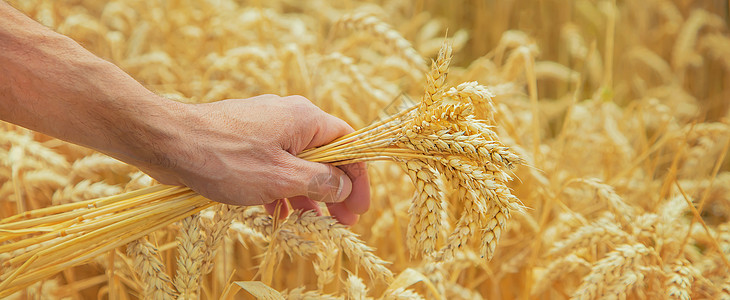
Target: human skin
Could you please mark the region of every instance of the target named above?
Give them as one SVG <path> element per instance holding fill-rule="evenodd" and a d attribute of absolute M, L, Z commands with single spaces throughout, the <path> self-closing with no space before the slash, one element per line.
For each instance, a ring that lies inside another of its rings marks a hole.
<path fill-rule="evenodd" d="M 334 167 L 330 165 L 305 161 L 295 156 L 303 150 L 323 145 L 354 130 L 347 123 L 322 111 L 304 97 L 264 95 L 246 99 L 232 99 L 205 104 L 185 104 L 166 99 L 147 89 L 115 65 L 94 55 L 69 38 L 44 27 L 0 0 L 0 119 L 77 144 L 89 147 L 136 166 L 163 184 L 185 185 L 214 201 L 237 205 L 265 205 L 271 213 L 277 201 L 286 198 L 294 209 L 318 209 L 317 201 L 326 202 L 329 212 L 343 224 L 355 224 L 359 215 L 368 210 L 370 199 L 368 178 L 364 163 Z M 286 214 L 288 209 L 283 205 L 281 214 Z"/>

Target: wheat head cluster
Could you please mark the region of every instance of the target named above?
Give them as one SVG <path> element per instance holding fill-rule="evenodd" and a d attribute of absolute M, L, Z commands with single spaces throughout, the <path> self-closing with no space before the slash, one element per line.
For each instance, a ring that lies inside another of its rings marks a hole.
<path fill-rule="evenodd" d="M 327 112 L 344 119 L 358 130 L 327 145 L 299 153 L 302 159 L 336 165 L 367 161 L 372 195 L 371 209 L 351 228 L 311 211 L 294 211 L 287 217 L 271 216 L 261 207 L 238 207 L 214 203 L 186 188 L 160 185 L 138 169 L 94 151 L 7 123 L 0 124 L 0 297 L 11 299 L 698 299 L 730 299 L 730 55 L 730 8 L 727 2 L 682 0 L 614 1 L 610 0 L 310 1 L 280 0 L 271 1 L 11 0 L 11 4 L 39 22 L 70 37 L 95 54 L 113 62 L 154 92 L 180 102 L 199 103 L 264 94 L 303 95 Z"/>

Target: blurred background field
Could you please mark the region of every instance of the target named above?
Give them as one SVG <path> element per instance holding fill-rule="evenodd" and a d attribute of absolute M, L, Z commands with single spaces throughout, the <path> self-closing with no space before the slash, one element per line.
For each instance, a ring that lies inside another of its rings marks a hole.
<path fill-rule="evenodd" d="M 198 103 L 266 94 L 303 95 L 324 110 L 361 129 L 403 101 L 417 103 L 424 92 L 424 75 L 446 37 L 455 50 L 448 84 L 477 81 L 495 93 L 494 114 L 500 139 L 527 162 L 517 168 L 511 189 L 527 208 L 526 213 L 514 213 L 491 261 L 466 247 L 453 260 L 439 261 L 409 253 L 406 244 L 409 205 L 414 193 L 409 177 L 393 162 L 369 163 L 373 199 L 371 209 L 351 229 L 385 261 L 392 272 L 414 280 L 402 293 L 392 293 L 386 282 L 373 278 L 337 251 L 318 254 L 332 257 L 329 271 L 315 270 L 311 257 L 284 257 L 266 284 L 292 299 L 325 294 L 346 299 L 384 298 L 389 299 L 593 299 L 604 298 L 657 299 L 730 299 L 730 160 L 726 154 L 730 145 L 730 5 L 728 1 L 657 0 L 637 1 L 565 0 L 523 1 L 310 1 L 278 0 L 272 1 L 10 0 L 11 5 L 117 65 L 153 91 L 177 101 Z M 154 184 L 152 180 L 135 168 L 89 150 L 8 124 L 2 124 L 0 147 L 0 218 L 33 209 L 116 194 Z M 20 299 L 95 298 L 135 299 L 142 296 L 146 284 L 122 248 L 87 265 L 68 269 L 13 296 Z M 211 273 L 202 274 L 200 298 L 209 299 L 251 297 L 231 282 L 259 280 L 256 276 L 268 239 L 236 217 L 215 256 Z M 177 271 L 177 239 L 180 227 L 178 222 L 147 237 L 158 250 L 163 272 L 174 278 Z M 216 207 L 200 214 L 201 229 L 210 228 L 219 214 Z M 376 23 L 352 22 L 353 16 L 374 16 Z M 459 212 L 459 203 L 449 203 L 449 212 Z M 16 254 L 0 252 L 0 261 Z"/>

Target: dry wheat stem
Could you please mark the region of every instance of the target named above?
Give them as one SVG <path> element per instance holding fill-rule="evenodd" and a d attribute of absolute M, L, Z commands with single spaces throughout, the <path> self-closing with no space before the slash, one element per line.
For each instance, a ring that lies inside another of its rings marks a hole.
<path fill-rule="evenodd" d="M 706 232 L 708 236 L 710 236 L 713 245 L 717 251 L 722 261 L 729 270 L 730 268 L 730 262 L 723 251 L 716 239 L 713 236 L 711 231 L 708 227 L 706 223 L 701 216 L 698 210 L 694 206 L 692 202 L 679 184 L 676 180 L 675 183 L 681 194 L 683 199 L 685 200 L 692 213 L 693 213 L 694 219 L 698 221 Z"/>
<path fill-rule="evenodd" d="M 111 225 L 105 225 L 99 228 L 92 228 L 87 232 L 80 233 L 69 239 L 64 239 L 58 243 L 53 243 L 43 247 L 34 249 L 4 262 L 4 266 L 13 266 L 17 268 L 8 276 L 2 276 L 3 281 L 0 285 L 0 294 L 16 290 L 71 266 L 77 265 L 92 259 L 97 255 L 115 248 L 165 226 L 171 223 L 186 217 L 211 205 L 208 200 L 192 194 L 177 199 L 165 201 L 153 204 L 153 210 L 140 214 L 131 214 L 127 212 L 131 217 Z M 5 289 L 12 281 L 13 287 L 9 289 Z M 98 219 L 93 219 L 88 221 L 92 223 Z M 28 261 L 21 260 L 23 258 Z"/>
<path fill-rule="evenodd" d="M 76 232 L 75 227 L 66 231 L 72 231 L 71 234 L 77 233 L 86 232 L 87 234 L 74 237 L 59 244 L 53 243 L 51 249 L 58 248 L 56 253 L 65 253 L 79 248 L 67 247 L 73 245 L 77 247 L 81 246 L 80 243 L 93 244 L 97 242 L 93 237 L 106 237 L 105 234 L 118 230 L 136 222 L 143 221 L 152 217 L 157 217 L 157 211 L 169 206 L 173 207 L 180 206 L 177 210 L 182 210 L 187 208 L 183 205 L 190 203 L 190 196 L 187 198 L 171 200 L 169 203 L 159 203 L 153 204 L 150 208 L 146 208 L 143 212 L 137 214 L 128 212 L 112 215 L 114 216 L 110 218 L 119 219 L 118 216 L 122 216 L 123 221 L 108 223 L 108 218 L 102 219 L 98 222 L 92 222 L 82 225 L 80 231 Z M 26 257 L 32 255 L 34 252 L 29 252 L 6 261 L 7 264 L 14 264 L 18 262 L 22 262 Z M 66 236 L 61 234 L 60 237 Z M 47 259 L 51 259 L 50 255 Z"/>

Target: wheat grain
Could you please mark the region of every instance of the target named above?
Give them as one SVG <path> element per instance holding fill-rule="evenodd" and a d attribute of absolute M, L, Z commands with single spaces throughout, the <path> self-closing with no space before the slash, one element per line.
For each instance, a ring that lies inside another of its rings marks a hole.
<path fill-rule="evenodd" d="M 629 53 L 629 55 L 638 62 L 642 62 L 643 63 L 655 71 L 655 73 L 661 76 L 664 82 L 670 83 L 676 79 L 672 75 L 671 67 L 662 57 L 655 53 L 651 50 L 643 47 L 638 47 L 633 49 Z"/>
<path fill-rule="evenodd" d="M 638 284 L 644 281 L 644 277 L 641 272 L 637 272 L 633 270 L 628 270 L 621 273 L 620 277 L 616 278 L 609 284 L 603 297 L 611 299 L 627 299 L 637 287 Z"/>
<path fill-rule="evenodd" d="M 319 299 L 326 300 L 342 300 L 345 298 L 335 296 L 328 294 L 322 294 L 316 291 L 304 291 L 304 287 L 299 287 L 283 293 L 286 299 L 291 300 L 315 300 Z"/>
<path fill-rule="evenodd" d="M 715 33 L 711 33 L 702 37 L 699 42 L 700 48 L 705 50 L 713 58 L 720 61 L 726 69 L 730 69 L 730 60 L 727 56 L 723 55 L 730 47 L 730 38 L 723 34 Z"/>
<path fill-rule="evenodd" d="M 554 282 L 567 274 L 573 273 L 581 269 L 590 269 L 591 265 L 584 259 L 574 254 L 570 254 L 552 261 L 546 268 L 543 275 L 537 278 L 532 288 L 531 293 L 532 296 L 537 296 L 544 293 Z"/>
<path fill-rule="evenodd" d="M 244 211 L 244 208 L 239 206 L 232 206 L 221 204 L 213 219 L 213 225 L 203 227 L 206 234 L 204 255 L 201 267 L 204 275 L 212 271 L 213 267 L 212 265 L 214 256 L 224 237 L 227 233 L 232 221 L 235 217 L 237 215 Z"/>
<path fill-rule="evenodd" d="M 48 167 L 55 169 L 60 172 L 67 172 L 70 167 L 70 165 L 65 157 L 46 147 L 42 144 L 32 139 L 29 134 L 21 135 L 15 132 L 8 132 L 0 135 L 0 143 L 12 145 L 14 147 L 18 147 L 30 156 L 44 163 Z M 19 162 L 19 160 L 13 160 L 11 161 Z"/>
<path fill-rule="evenodd" d="M 495 54 L 494 62 L 501 64 L 503 63 L 504 54 L 509 50 L 523 46 L 530 45 L 532 50 L 536 51 L 537 49 L 534 44 L 532 40 L 527 33 L 521 31 L 515 30 L 510 30 L 502 33 L 499 41 L 494 50 Z M 503 67 L 503 69 L 509 69 L 509 67 Z M 509 65 L 509 63 L 505 63 L 505 65 Z"/>
<path fill-rule="evenodd" d="M 181 299 L 197 299 L 199 291 L 199 286 L 202 269 L 205 245 L 199 224 L 200 220 L 199 213 L 181 220 L 180 234 L 177 239 L 178 241 L 177 271 L 174 281 L 174 285 Z"/>
<path fill-rule="evenodd" d="M 264 245 L 262 244 L 268 241 L 268 237 L 261 233 L 249 227 L 238 221 L 233 221 L 229 230 L 235 232 L 238 242 L 244 247 L 248 248 L 247 244 L 244 240 L 250 240 L 255 242 L 259 245 Z"/>
<path fill-rule="evenodd" d="M 286 221 L 277 229 L 276 236 L 279 244 L 292 261 L 295 254 L 299 257 L 307 257 L 312 256 L 323 251 L 320 244 L 313 241 L 306 240 L 295 233 L 297 227 L 294 222 L 290 222 Z"/>
<path fill-rule="evenodd" d="M 386 300 L 423 300 L 424 297 L 412 290 L 403 288 L 398 288 L 389 292 L 388 292 L 381 297 L 381 299 Z"/>
<path fill-rule="evenodd" d="M 354 300 L 371 300 L 372 298 L 367 296 L 368 290 L 362 279 L 355 275 L 350 274 L 345 281 L 345 284 L 347 299 Z"/>
<path fill-rule="evenodd" d="M 443 152 L 456 155 L 463 155 L 471 159 L 484 162 L 492 162 L 487 164 L 488 171 L 499 172 L 500 167 L 511 169 L 522 162 L 520 158 L 509 150 L 510 149 L 495 141 L 486 140 L 480 138 L 480 134 L 450 133 L 448 129 L 444 129 L 428 134 L 419 134 L 411 137 L 405 136 L 400 139 L 404 146 L 417 150 L 426 152 L 435 151 Z M 449 113 L 451 112 L 443 112 L 442 116 Z"/>
<path fill-rule="evenodd" d="M 23 177 L 24 182 L 29 186 L 33 187 L 33 189 L 40 190 L 53 191 L 57 189 L 65 186 L 69 184 L 68 178 L 56 172 L 51 169 L 40 169 L 24 172 Z"/>
<path fill-rule="evenodd" d="M 392 272 L 384 266 L 388 263 L 373 254 L 371 248 L 367 246 L 350 231 L 330 217 L 317 216 L 314 211 L 309 211 L 291 214 L 292 221 L 300 226 L 300 230 L 317 235 L 321 239 L 326 240 L 336 245 L 351 259 L 359 265 L 363 266 L 371 277 L 383 279 L 387 281 L 392 281 L 393 277 Z"/>
<path fill-rule="evenodd" d="M 324 290 L 325 285 L 331 282 L 335 279 L 335 271 L 334 273 L 335 264 L 339 255 L 337 251 L 331 252 L 319 251 L 315 253 L 316 258 L 313 262 L 314 271 L 317 276 L 317 284 L 318 290 Z"/>
<path fill-rule="evenodd" d="M 557 255 L 563 253 L 572 253 L 579 249 L 591 246 L 595 247 L 614 244 L 619 244 L 628 240 L 628 234 L 615 224 L 613 222 L 614 218 L 612 214 L 590 224 L 582 227 L 577 230 L 565 239 L 556 243 L 552 249 L 547 253 L 550 255 Z"/>
<path fill-rule="evenodd" d="M 371 230 L 371 240 L 376 241 L 386 237 L 388 233 L 388 229 L 393 227 L 395 223 L 394 216 L 393 212 L 389 211 L 385 211 L 379 218 L 374 221 Z M 410 205 L 402 205 L 405 204 L 410 204 L 405 202 L 397 202 L 403 206 L 401 211 L 407 211 Z"/>
<path fill-rule="evenodd" d="M 365 31 L 375 36 L 388 45 L 399 55 L 405 60 L 409 62 L 414 68 L 423 69 L 424 65 L 423 58 L 413 48 L 410 42 L 403 38 L 400 33 L 391 28 L 388 24 L 380 20 L 376 17 L 365 13 L 356 13 L 342 16 L 336 23 L 335 27 L 354 29 Z"/>
<path fill-rule="evenodd" d="M 94 182 L 90 180 L 83 180 L 72 186 L 68 185 L 62 189 L 56 190 L 52 197 L 53 204 L 61 204 L 70 203 L 120 194 L 122 192 L 122 188 L 116 185 L 110 185 L 102 181 L 98 182 Z"/>
<path fill-rule="evenodd" d="M 159 257 L 156 247 L 145 239 L 141 239 L 132 242 L 127 245 L 127 255 L 133 258 L 135 267 L 144 287 L 144 297 L 150 299 L 175 299 L 177 295 L 171 286 L 171 281 L 169 277 L 166 273 L 163 265 Z"/>
<path fill-rule="evenodd" d="M 436 298 L 441 297 L 446 294 L 446 285 L 447 287 L 446 278 L 446 271 L 443 263 L 432 258 L 427 258 L 427 260 L 422 263 L 421 273 L 426 275 L 427 279 L 432 283 L 436 290 L 429 289 L 429 297 Z"/>
<path fill-rule="evenodd" d="M 371 99 L 381 103 L 390 100 L 393 96 L 387 94 L 382 90 L 372 85 L 368 80 L 366 76 L 354 62 L 352 58 L 336 52 L 327 55 L 323 60 L 325 62 L 336 62 L 348 77 L 353 79 L 357 87 L 358 92 L 366 93 Z"/>
<path fill-rule="evenodd" d="M 108 180 L 115 183 L 116 179 L 122 181 L 120 177 L 126 177 L 127 174 L 135 171 L 134 167 L 110 157 L 95 152 L 94 154 L 87 156 L 75 161 L 71 166 L 71 175 L 72 177 L 76 176 L 80 178 L 96 181 Z"/>
<path fill-rule="evenodd" d="M 521 205 L 517 199 L 510 194 L 508 190 L 500 181 L 508 178 L 500 178 L 481 168 L 472 161 L 451 156 L 440 160 L 443 169 L 441 173 L 445 174 L 455 186 L 461 201 L 464 201 L 464 209 L 457 225 L 450 237 L 446 247 L 441 252 L 441 257 L 445 259 L 452 258 L 455 250 L 466 244 L 471 235 L 482 236 L 481 251 L 483 257 L 492 258 L 502 231 L 505 227 L 511 209 L 522 210 Z M 499 173 L 506 177 L 505 173 Z"/>
<path fill-rule="evenodd" d="M 452 299 L 475 300 L 480 300 L 484 299 L 480 294 L 473 290 L 465 287 L 459 284 L 449 284 L 445 294 L 447 299 Z"/>
<path fill-rule="evenodd" d="M 671 271 L 665 283 L 668 286 L 667 291 L 667 299 L 680 299 L 684 300 L 691 299 L 692 292 L 691 287 L 694 280 L 692 273 L 688 266 L 689 262 L 685 260 L 677 260 L 670 263 Z"/>
<path fill-rule="evenodd" d="M 273 226 L 273 221 L 270 215 L 268 215 L 262 207 L 250 207 L 245 209 L 242 214 L 235 216 L 241 222 L 253 230 L 260 233 L 264 236 L 269 237 L 272 235 L 274 229 Z"/>
<path fill-rule="evenodd" d="M 566 45 L 567 52 L 573 57 L 580 59 L 585 59 L 588 53 L 588 49 L 584 40 L 580 33 L 580 28 L 576 25 L 571 23 L 567 23 L 562 27 L 560 32 L 561 38 Z"/>
<path fill-rule="evenodd" d="M 690 66 L 697 66 L 702 63 L 702 58 L 699 54 L 695 53 L 692 49 L 695 45 L 698 33 L 702 27 L 706 26 L 712 28 L 718 28 L 722 26 L 722 20 L 717 16 L 710 14 L 703 10 L 699 9 L 693 11 L 683 25 L 675 43 L 671 62 L 674 69 L 681 71 Z"/>
<path fill-rule="evenodd" d="M 634 219 L 635 213 L 634 208 L 625 203 L 623 200 L 615 191 L 611 186 L 604 183 L 599 179 L 595 178 L 588 178 L 586 179 L 578 179 L 577 182 L 583 183 L 596 189 L 596 194 L 598 198 L 605 202 L 611 211 L 620 221 L 622 225 L 627 226 L 630 221 Z"/>
<path fill-rule="evenodd" d="M 432 65 L 429 72 L 426 74 L 425 93 L 421 100 L 418 109 L 420 113 L 424 113 L 432 105 L 440 101 L 440 95 L 443 94 L 446 81 L 447 70 L 451 61 L 452 49 L 449 44 L 440 48 L 436 61 L 432 61 Z"/>
<path fill-rule="evenodd" d="M 153 185 L 154 181 L 151 177 L 140 171 L 136 171 L 127 175 L 130 179 L 124 187 L 124 191 L 127 192 L 140 189 L 151 186 Z"/>
<path fill-rule="evenodd" d="M 440 229 L 441 219 L 441 200 L 443 196 L 440 188 L 436 181 L 439 175 L 437 171 L 421 160 L 411 160 L 401 163 L 416 187 L 417 192 L 408 211 L 411 216 L 408 227 L 408 246 L 412 253 L 417 251 L 426 255 L 430 255 L 434 252 L 436 245 L 435 245 Z"/>
<path fill-rule="evenodd" d="M 650 255 L 651 251 L 642 244 L 635 244 L 631 245 L 626 244 L 616 247 L 616 250 L 606 255 L 606 257 L 596 262 L 592 267 L 591 271 L 587 276 L 583 278 L 581 285 L 570 298 L 575 299 L 595 299 L 606 296 L 610 293 L 615 294 L 624 290 L 616 291 L 610 284 L 617 280 L 620 283 L 613 283 L 620 285 L 623 280 L 620 274 L 626 274 L 628 270 L 636 268 L 646 256 Z"/>

